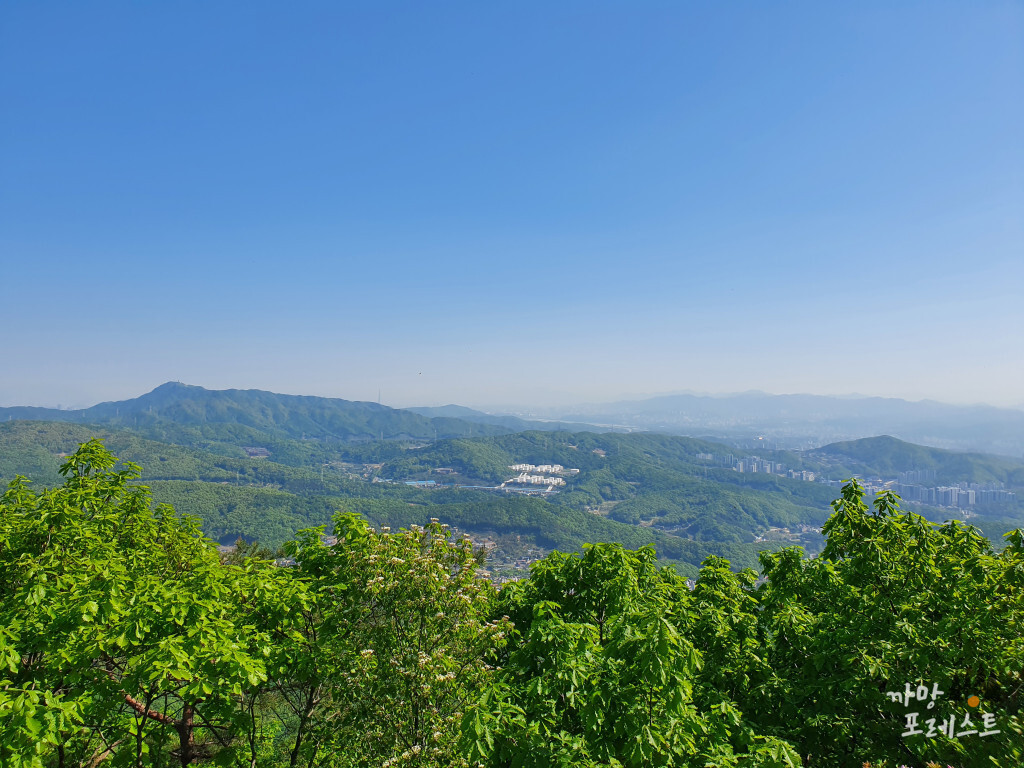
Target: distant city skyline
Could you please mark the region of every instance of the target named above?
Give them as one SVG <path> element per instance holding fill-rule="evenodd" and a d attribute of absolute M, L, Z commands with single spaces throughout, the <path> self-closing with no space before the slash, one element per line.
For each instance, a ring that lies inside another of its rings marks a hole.
<path fill-rule="evenodd" d="M 507 7 L 469 3 L 142 4 L 126 2 L 67 4 L 13 0 L 0 7 L 0 93 L 7 118 L 0 122 L 0 405 L 84 406 L 137 396 L 166 381 L 373 401 L 398 406 L 458 404 L 484 409 L 603 402 L 676 391 L 846 394 L 1024 407 L 1024 5 L 1017 3 L 698 4 L 522 3 Z"/>

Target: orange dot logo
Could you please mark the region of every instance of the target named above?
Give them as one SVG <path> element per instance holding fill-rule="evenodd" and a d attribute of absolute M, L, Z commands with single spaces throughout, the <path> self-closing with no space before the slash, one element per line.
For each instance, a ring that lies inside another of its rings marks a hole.
<path fill-rule="evenodd" d="M 980 700 L 978 696 L 972 694 L 967 700 L 967 704 L 972 708 L 976 707 L 980 704 Z"/>

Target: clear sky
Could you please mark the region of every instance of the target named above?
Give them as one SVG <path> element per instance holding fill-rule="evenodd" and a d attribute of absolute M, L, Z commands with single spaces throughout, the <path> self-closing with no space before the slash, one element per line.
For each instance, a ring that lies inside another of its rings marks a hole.
<path fill-rule="evenodd" d="M 294 2 L 58 2 L 5 0 L 0 9 L 0 404 L 80 405 L 135 396 L 165 381 L 377 400 L 390 404 L 549 404 L 686 390 L 859 393 L 964 402 L 1024 404 L 1024 2 Z"/>

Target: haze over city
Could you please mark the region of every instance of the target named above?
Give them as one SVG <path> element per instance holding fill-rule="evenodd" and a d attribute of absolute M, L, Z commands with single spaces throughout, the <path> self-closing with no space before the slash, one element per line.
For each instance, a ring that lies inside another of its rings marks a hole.
<path fill-rule="evenodd" d="M 110 2 L 62 6 L 9 1 L 0 12 L 0 93 L 8 118 L 0 122 L 0 319 L 6 363 L 0 370 L 0 405 L 81 406 L 138 395 L 169 379 L 214 388 L 251 388 L 407 405 L 558 405 L 682 391 L 858 394 L 1019 406 L 1024 394 L 1024 8 L 1019 3 L 697 4 L 335 4 L 143 4 Z"/>

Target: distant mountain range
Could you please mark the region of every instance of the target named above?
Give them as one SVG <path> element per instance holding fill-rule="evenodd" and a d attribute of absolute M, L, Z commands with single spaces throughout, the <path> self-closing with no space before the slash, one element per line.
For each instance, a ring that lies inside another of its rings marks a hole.
<path fill-rule="evenodd" d="M 101 403 L 84 409 L 68 410 L 24 406 L 0 408 L 0 421 L 23 420 L 52 421 L 147 429 L 162 425 L 197 427 L 216 424 L 248 428 L 280 438 L 329 440 L 359 442 L 385 439 L 424 440 L 495 435 L 528 430 L 554 431 L 596 429 L 588 424 L 525 420 L 512 416 L 493 415 L 456 405 L 437 407 L 397 409 L 375 403 L 309 396 L 284 395 L 260 390 L 212 390 L 176 382 L 168 382 L 137 398 Z"/>
<path fill-rule="evenodd" d="M 45 486 L 59 483 L 58 466 L 80 442 L 99 436 L 122 458 L 139 462 L 156 499 L 202 519 L 207 534 L 227 543 L 240 536 L 276 545 L 290 538 L 298 528 L 329 523 L 333 510 L 359 511 L 376 525 L 402 526 L 436 517 L 497 546 L 492 561 L 511 572 L 550 547 L 573 551 L 587 541 L 616 541 L 631 547 L 654 543 L 663 561 L 677 563 L 690 574 L 709 553 L 725 556 L 738 566 L 756 566 L 757 549 L 799 543 L 812 552 L 821 547 L 820 529 L 838 489 L 803 477 L 811 471 L 820 479 L 841 480 L 852 476 L 893 478 L 903 470 L 933 470 L 934 485 L 965 482 L 995 485 L 1024 497 L 1024 461 L 924 447 L 884 436 L 794 450 L 774 450 L 756 439 L 749 453 L 735 446 L 668 434 L 664 427 L 628 434 L 564 423 L 541 423 L 453 406 L 399 410 L 373 403 L 245 390 L 212 390 L 170 382 L 141 397 L 82 409 L 0 408 L 0 481 L 22 474 Z M 498 485 L 510 479 L 511 465 L 524 463 L 573 467 L 561 491 L 537 497 L 507 495 Z M 1017 500 L 973 507 L 971 520 L 995 541 L 1023 520 Z M 828 407 L 859 402 L 819 397 L 815 421 L 791 399 L 792 424 L 828 425 Z M 768 402 L 760 418 L 778 418 L 780 403 L 771 397 L 739 398 L 732 420 L 759 418 L 752 401 Z M 775 471 L 734 471 L 738 460 L 753 454 L 773 463 Z M 637 405 L 635 414 L 657 415 L 663 400 Z M 956 511 L 919 507 L 940 521 Z M 801 472 L 801 477 L 778 475 L 778 465 Z M 901 401 L 881 401 L 898 416 Z"/>
<path fill-rule="evenodd" d="M 924 400 L 916 402 L 893 398 L 867 397 L 837 397 L 810 395 L 774 395 L 755 392 L 719 397 L 683 394 L 588 406 L 550 414 L 560 420 L 643 429 L 732 440 L 763 436 L 786 448 L 806 448 L 827 443 L 886 434 L 915 443 L 950 449 L 982 451 L 995 454 L 1024 456 L 1024 411 L 983 405 L 959 406 Z"/>
<path fill-rule="evenodd" d="M 166 439 L 171 431 L 210 432 L 212 426 L 231 427 L 239 440 L 248 431 L 283 439 L 308 439 L 347 442 L 483 437 L 527 431 L 651 431 L 713 439 L 748 448 L 809 449 L 830 443 L 888 434 L 905 441 L 939 448 L 1024 457 L 1024 411 L 986 406 L 958 406 L 929 401 L 914 402 L 893 398 L 839 397 L 753 393 L 719 397 L 684 394 L 580 407 L 570 412 L 553 413 L 550 420 L 532 420 L 511 415 L 495 415 L 457 405 L 398 409 L 370 402 L 307 396 L 285 395 L 258 390 L 212 390 L 170 381 L 137 398 L 105 403 L 78 410 L 19 407 L 0 408 L 0 421 L 19 420 L 55 421 L 132 428 Z"/>
<path fill-rule="evenodd" d="M 100 404 L 80 410 L 64 410 L 30 407 L 0 407 L 0 421 L 21 420 L 72 422 L 142 429 L 162 425 L 197 427 L 214 424 L 244 427 L 279 438 L 332 440 L 354 442 L 388 439 L 432 439 L 495 435 L 510 432 L 508 427 L 440 415 L 431 417 L 374 403 L 308 396 L 283 395 L 259 390 L 208 390 L 202 387 L 169 382 L 137 398 Z"/>

